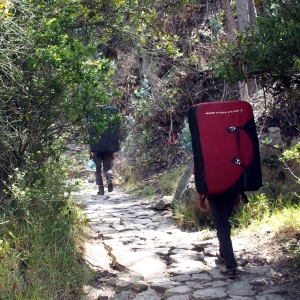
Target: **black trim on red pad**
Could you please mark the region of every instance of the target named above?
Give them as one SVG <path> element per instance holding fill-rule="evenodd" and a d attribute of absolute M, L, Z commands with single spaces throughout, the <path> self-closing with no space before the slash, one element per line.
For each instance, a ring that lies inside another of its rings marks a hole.
<path fill-rule="evenodd" d="M 198 107 L 194 106 L 188 110 L 188 119 L 190 131 L 193 138 L 192 139 L 192 147 L 193 151 L 194 163 L 197 167 L 198 168 L 194 168 L 194 172 L 196 187 L 197 191 L 203 193 L 207 193 L 209 192 L 207 187 L 206 180 L 204 172 L 204 164 L 201 147 L 200 140 L 200 139 L 195 137 L 200 137 L 200 133 L 197 124 L 197 108 Z"/>
<path fill-rule="evenodd" d="M 203 103 L 191 107 L 188 111 L 188 118 L 191 135 L 195 169 L 195 179 L 197 191 L 202 194 L 224 194 L 233 192 L 254 191 L 258 190 L 262 185 L 262 178 L 260 160 L 259 145 L 253 113 L 251 105 L 245 101 L 238 100 L 225 102 Z M 232 161 L 234 157 L 241 162 L 238 166 Z M 217 141 L 212 139 L 218 135 Z M 223 124 L 220 128 L 219 123 Z M 217 164 L 213 163 L 218 160 Z M 231 132 L 235 135 L 235 139 Z M 210 165 L 213 165 L 211 170 Z M 225 131 L 223 135 L 223 128 Z"/>

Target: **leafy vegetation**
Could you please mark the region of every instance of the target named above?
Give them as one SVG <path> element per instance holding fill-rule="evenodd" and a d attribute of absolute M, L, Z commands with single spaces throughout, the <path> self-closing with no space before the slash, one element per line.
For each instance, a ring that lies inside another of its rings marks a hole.
<path fill-rule="evenodd" d="M 212 221 L 210 215 L 205 215 L 205 217 L 201 221 L 199 217 L 201 213 L 198 207 L 198 204 L 195 198 L 195 201 L 191 201 L 186 203 L 179 203 L 181 204 L 175 206 L 173 215 L 176 223 L 177 225 L 178 226 L 186 230 L 194 230 L 195 228 L 200 229 L 202 230 L 207 228 L 211 229 Z"/>
<path fill-rule="evenodd" d="M 0 173 L 1 196 L 0 203 L 0 283 L 1 299 L 75 299 L 79 297 L 83 283 L 89 279 L 91 272 L 82 260 L 81 239 L 87 222 L 71 199 L 70 194 L 73 187 L 66 183 L 67 166 L 62 163 L 61 156 L 66 148 L 66 143 L 80 138 L 83 142 L 86 130 L 85 114 L 96 109 L 94 103 L 104 106 L 111 103 L 111 96 L 115 93 L 111 87 L 110 77 L 113 73 L 112 63 L 104 58 L 99 58 L 96 45 L 86 41 L 78 23 L 78 14 L 83 13 L 84 7 L 78 2 L 65 1 L 64 5 L 59 1 L 24 1 L 14 0 L 0 2 L 1 47 L 3 50 L 0 59 L 0 85 L 1 89 L 0 108 L 0 134 L 1 138 Z M 105 128 L 105 119 L 99 119 L 99 128 Z"/>
<path fill-rule="evenodd" d="M 300 163 L 300 142 L 299 142 L 294 146 L 289 149 L 290 150 L 285 150 L 283 154 L 282 155 L 281 161 L 286 162 L 291 160 L 295 160 L 298 163 Z"/>
<path fill-rule="evenodd" d="M 67 162 L 50 160 L 42 167 L 34 171 L 40 180 L 35 180 L 32 186 L 28 186 L 26 174 L 16 168 L 14 176 L 14 182 L 6 192 L 10 195 L 10 201 L 1 205 L 0 230 L 0 256 L 1 260 L 0 273 L 0 279 L 1 299 L 77 299 L 82 292 L 82 284 L 89 282 L 93 274 L 83 260 L 83 239 L 87 221 L 77 206 L 70 198 L 70 191 L 77 187 L 66 182 L 68 169 Z"/>
<path fill-rule="evenodd" d="M 292 96 L 292 91 L 298 90 L 299 76 L 299 49 L 300 41 L 298 33 L 300 24 L 298 18 L 300 5 L 298 0 L 285 1 L 277 0 L 269 0 L 264 2 L 264 13 L 260 13 L 253 23 L 248 26 L 244 32 L 240 33 L 239 37 L 236 42 L 227 44 L 225 50 L 215 61 L 212 66 L 214 67 L 216 76 L 220 77 L 235 83 L 242 79 L 256 78 L 262 86 L 267 88 L 271 92 L 278 93 L 283 91 Z"/>
<path fill-rule="evenodd" d="M 181 164 L 171 168 L 160 174 L 153 176 L 147 180 L 143 181 L 136 181 L 134 177 L 129 177 L 125 183 L 124 188 L 126 192 L 135 194 L 136 195 L 142 196 L 150 200 L 152 200 L 158 196 L 174 196 L 179 181 L 187 166 L 186 164 Z"/>
<path fill-rule="evenodd" d="M 242 204 L 237 212 L 234 217 L 234 225 L 240 228 L 245 228 L 256 223 L 261 223 L 264 219 L 272 217 L 279 214 L 285 209 L 292 208 L 296 206 L 299 201 L 299 197 L 297 194 L 284 196 L 283 195 L 278 199 L 275 200 L 274 198 L 268 197 L 263 193 L 259 193 L 255 194 L 249 195 L 249 202 L 246 204 Z"/>
<path fill-rule="evenodd" d="M 90 277 L 90 270 L 82 264 L 80 240 L 86 221 L 69 196 L 73 187 L 66 184 L 66 172 L 73 173 L 62 162 L 61 157 L 70 142 L 86 143 L 86 115 L 106 105 L 116 105 L 124 122 L 122 140 L 130 158 L 129 174 L 125 174 L 128 190 L 150 197 L 173 194 L 189 156 L 190 141 L 185 120 L 188 108 L 200 102 L 225 100 L 238 97 L 237 81 L 255 78 L 258 84 L 279 98 L 270 110 L 271 115 L 278 117 L 280 111 L 286 118 L 277 122 L 283 133 L 290 131 L 292 137 L 299 133 L 299 5 L 299 0 L 271 0 L 263 2 L 266 9 L 258 9 L 258 17 L 235 41 L 228 39 L 224 9 L 214 1 L 208 2 L 179 0 L 175 1 L 148 0 L 138 1 L 124 0 L 103 1 L 59 0 L 48 1 L 26 0 L 5 0 L 0 3 L 1 52 L 0 59 L 0 195 L 0 294 L 6 299 L 76 299 L 80 293 L 80 285 Z M 250 226 L 258 218 L 271 221 L 274 216 L 292 220 L 290 213 L 296 216 L 299 197 L 295 192 L 284 197 L 279 193 L 273 198 L 267 192 L 253 196 L 248 204 L 242 207 L 236 216 L 235 223 L 243 227 Z M 299 144 L 284 152 L 280 161 L 288 168 L 291 161 L 299 163 Z M 179 212 L 182 222 L 194 227 L 197 217 L 194 210 L 186 214 L 183 206 Z M 97 119 L 99 133 L 104 131 L 109 117 Z M 282 225 L 279 230 L 299 230 L 296 221 L 294 225 Z M 266 188 L 275 188 L 272 181 Z M 234 1 L 230 6 L 235 10 Z"/>
<path fill-rule="evenodd" d="M 67 3 L 65 8 L 60 8 L 60 1 L 51 3 L 42 1 L 19 2 L 15 0 L 2 7 L 1 13 L 3 17 L 1 23 L 2 29 L 7 38 L 1 42 L 8 51 L 7 56 L 2 58 L 2 69 L 3 79 L 1 83 L 2 94 L 1 101 L 1 114 L 0 131 L 2 136 L 1 143 L 2 154 L 0 158 L 0 174 L 2 179 L 7 180 L 14 168 L 27 168 L 28 159 L 33 164 L 39 165 L 50 156 L 54 155 L 62 149 L 67 139 L 74 139 L 81 129 L 85 129 L 85 114 L 96 109 L 94 104 L 106 105 L 110 103 L 111 87 L 110 77 L 113 73 L 111 61 L 97 57 L 97 47 L 91 43 L 86 43 L 79 29 L 75 27 L 77 15 L 83 8 L 75 2 L 71 5 Z M 22 30 L 20 39 L 11 32 L 11 25 L 17 28 L 22 27 L 25 21 L 27 25 L 27 31 Z M 18 43 L 22 51 L 18 51 L 13 48 L 14 43 Z M 97 121 L 103 124 L 105 120 Z"/>

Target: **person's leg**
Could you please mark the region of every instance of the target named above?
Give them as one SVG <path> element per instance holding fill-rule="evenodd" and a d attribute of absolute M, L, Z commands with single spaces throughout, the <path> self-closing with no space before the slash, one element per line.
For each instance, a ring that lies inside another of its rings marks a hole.
<path fill-rule="evenodd" d="M 237 264 L 234 256 L 231 238 L 230 235 L 231 226 L 230 224 L 229 217 L 231 216 L 233 207 L 237 194 L 233 194 L 226 196 L 214 195 L 210 195 L 208 198 L 209 204 L 212 214 L 220 246 L 220 252 L 221 256 L 225 258 L 225 263 L 227 268 L 235 268 Z"/>
<path fill-rule="evenodd" d="M 102 173 L 102 159 L 103 161 L 102 153 L 98 152 L 93 152 L 93 158 L 96 165 L 96 170 L 95 174 L 96 178 L 96 184 L 98 187 L 98 194 L 103 195 L 104 193 L 104 189 L 102 176 L 101 171 Z"/>
<path fill-rule="evenodd" d="M 111 168 L 112 170 L 112 153 L 104 153 L 103 158 L 103 165 L 104 173 L 107 179 L 108 185 L 108 192 L 114 191 L 113 190 L 113 185 L 112 183 L 114 178 L 113 175 Z"/>

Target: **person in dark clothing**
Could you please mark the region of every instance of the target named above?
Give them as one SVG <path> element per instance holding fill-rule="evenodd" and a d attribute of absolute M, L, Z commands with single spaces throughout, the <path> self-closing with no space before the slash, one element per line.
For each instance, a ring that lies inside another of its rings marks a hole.
<path fill-rule="evenodd" d="M 219 243 L 219 253 L 216 253 L 216 255 L 219 259 L 225 263 L 225 268 L 221 268 L 221 274 L 229 278 L 233 279 L 237 277 L 236 270 L 237 265 L 234 254 L 230 235 L 231 229 L 230 218 L 234 209 L 238 208 L 240 201 L 240 194 L 237 192 L 225 195 L 208 195 L 208 199 L 210 211 L 211 211 Z M 205 203 L 204 197 L 196 191 L 199 209 L 204 212 L 207 212 L 208 210 Z"/>
<path fill-rule="evenodd" d="M 98 187 L 97 195 L 104 195 L 104 188 L 102 176 L 102 168 L 107 181 L 108 187 L 108 192 L 113 192 L 113 181 L 114 177 L 112 171 L 113 161 L 115 157 L 115 153 L 119 150 L 119 124 L 109 124 L 107 129 L 100 135 L 95 134 L 95 131 L 92 127 L 92 119 L 96 118 L 89 115 L 88 118 L 89 131 L 90 147 L 89 155 L 94 161 L 96 165 L 96 170 L 95 174 L 96 180 L 96 184 Z M 109 113 L 117 113 L 116 107 L 106 107 L 104 112 Z M 101 114 L 95 116 L 97 117 L 101 117 Z"/>
<path fill-rule="evenodd" d="M 96 165 L 96 170 L 95 174 L 96 180 L 96 184 L 98 187 L 98 195 L 104 195 L 104 188 L 102 176 L 102 165 L 103 167 L 103 171 L 105 176 L 107 180 L 108 188 L 108 192 L 112 192 L 113 190 L 113 181 L 114 177 L 112 171 L 113 159 L 114 161 L 115 153 L 113 152 L 90 152 L 90 156 L 94 161 Z"/>

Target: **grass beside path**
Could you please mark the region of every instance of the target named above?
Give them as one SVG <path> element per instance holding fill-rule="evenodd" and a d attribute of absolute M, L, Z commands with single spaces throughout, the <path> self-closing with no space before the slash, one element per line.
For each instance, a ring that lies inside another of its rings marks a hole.
<path fill-rule="evenodd" d="M 140 196 L 148 200 L 152 200 L 158 196 L 167 196 L 174 195 L 178 184 L 181 177 L 188 165 L 189 164 L 181 164 L 170 169 L 160 174 L 154 175 L 144 180 L 140 181 L 136 180 L 134 177 L 130 177 L 124 184 L 124 192 L 131 193 Z"/>
<path fill-rule="evenodd" d="M 82 249 L 84 232 L 87 222 L 80 210 L 70 197 L 70 193 L 74 187 L 70 186 L 67 182 L 66 168 L 60 163 L 50 162 L 42 169 L 36 170 L 26 176 L 17 170 L 15 175 L 14 182 L 9 188 L 5 201 L 2 200 L 0 210 L 0 299 L 13 300 L 53 299 L 57 300 L 80 299 L 83 284 L 87 283 L 92 277 L 92 272 L 84 262 Z M 28 185 L 28 176 L 37 178 L 32 185 Z"/>

